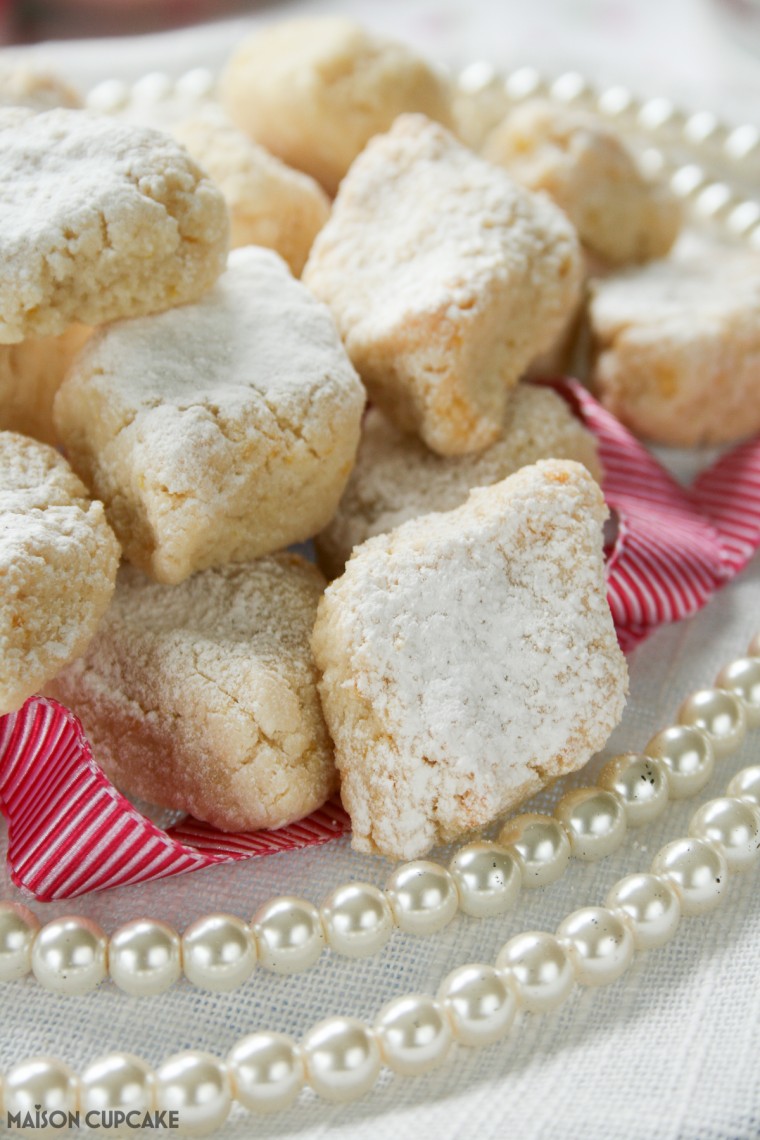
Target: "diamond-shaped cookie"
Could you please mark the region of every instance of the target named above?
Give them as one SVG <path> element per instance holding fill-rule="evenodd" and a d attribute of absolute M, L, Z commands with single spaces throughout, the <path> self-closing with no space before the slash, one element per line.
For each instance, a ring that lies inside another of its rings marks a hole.
<path fill-rule="evenodd" d="M 550 459 L 525 468 L 500 483 L 473 491 L 465 505 L 451 512 L 426 515 L 361 545 L 321 600 L 312 643 L 321 678 L 320 692 L 342 779 L 342 798 L 352 820 L 355 847 L 397 858 L 413 858 L 461 834 L 482 827 L 559 776 L 582 766 L 606 741 L 622 712 L 628 676 L 605 597 L 601 527 L 607 512 L 599 488 L 581 464 Z"/>

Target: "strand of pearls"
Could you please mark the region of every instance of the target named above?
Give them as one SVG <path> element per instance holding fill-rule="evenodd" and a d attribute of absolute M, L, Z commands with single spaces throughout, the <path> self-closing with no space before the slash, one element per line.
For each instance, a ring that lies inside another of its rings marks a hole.
<path fill-rule="evenodd" d="M 465 95 L 490 97 L 505 113 L 513 105 L 538 96 L 563 104 L 590 109 L 615 122 L 621 130 L 648 142 L 639 155 L 645 170 L 653 175 L 667 174 L 674 193 L 690 205 L 697 219 L 719 224 L 731 239 L 745 239 L 753 249 L 760 251 L 760 200 L 746 196 L 726 181 L 726 167 L 732 180 L 737 172 L 746 174 L 750 182 L 760 170 L 760 130 L 753 124 L 730 125 L 709 111 L 686 111 L 662 96 L 640 99 L 624 86 L 596 87 L 577 71 L 570 71 L 551 79 L 531 67 L 521 67 L 504 76 L 489 62 L 475 61 L 456 76 L 457 89 Z M 180 108 L 184 114 L 214 99 L 216 82 L 211 70 L 198 67 L 173 80 L 165 72 L 150 72 L 131 85 L 119 80 L 105 80 L 87 94 L 86 107 L 100 113 L 119 114 L 134 108 L 139 110 Z"/>
<path fill-rule="evenodd" d="M 730 125 L 709 111 L 688 112 L 664 97 L 640 99 L 622 85 L 599 88 L 574 70 L 550 80 L 532 67 L 521 67 L 504 76 L 488 62 L 480 61 L 467 66 L 457 77 L 457 87 L 465 95 L 485 98 L 507 113 L 509 107 L 534 97 L 547 98 L 560 104 L 592 110 L 615 122 L 621 130 L 649 143 L 639 154 L 644 169 L 652 175 L 668 175 L 673 192 L 690 205 L 697 219 L 721 224 L 732 239 L 746 239 L 751 248 L 760 251 L 760 201 L 742 194 L 725 180 L 727 167 L 731 179 L 738 172 L 755 177 L 760 161 L 760 130 L 753 124 Z"/>
<path fill-rule="evenodd" d="M 603 767 L 598 785 L 573 789 L 560 799 L 552 816 L 526 812 L 507 821 L 496 843 L 480 839 L 459 849 L 446 868 L 430 860 L 416 860 L 396 867 L 383 890 L 369 883 L 351 882 L 336 888 L 320 907 L 294 896 L 279 896 L 262 905 L 249 924 L 230 914 L 211 914 L 201 917 L 181 934 L 164 921 L 142 917 L 125 924 L 110 937 L 92 919 L 69 915 L 42 925 L 29 909 L 15 902 L 0 902 L 0 981 L 15 981 L 31 972 L 43 987 L 59 994 L 86 994 L 109 977 L 122 990 L 137 997 L 162 993 L 183 976 L 196 987 L 212 991 L 231 991 L 247 981 L 257 965 L 280 974 L 300 972 L 315 965 L 325 948 L 346 957 L 361 958 L 380 952 L 396 929 L 415 935 L 431 935 L 443 929 L 459 911 L 473 917 L 494 917 L 513 907 L 522 888 L 530 889 L 554 882 L 566 871 L 571 856 L 584 861 L 599 861 L 619 848 L 628 830 L 658 819 L 671 799 L 696 795 L 710 779 L 716 761 L 740 747 L 748 727 L 760 727 L 760 634 L 750 644 L 748 655 L 722 669 L 713 688 L 696 691 L 681 705 L 677 723 L 657 734 L 640 753 L 616 755 Z"/>
<path fill-rule="evenodd" d="M 338 1103 L 360 1098 L 373 1087 L 383 1066 L 400 1075 L 417 1076 L 442 1064 L 454 1043 L 472 1047 L 490 1045 L 506 1035 L 519 1011 L 542 1014 L 558 1008 L 576 986 L 604 986 L 617 980 L 631 965 L 635 951 L 662 947 L 675 933 L 682 917 L 699 916 L 715 908 L 724 897 L 729 873 L 744 872 L 760 860 L 760 765 L 742 770 L 729 783 L 726 795 L 703 804 L 691 818 L 688 836 L 666 844 L 654 858 L 650 872 L 629 875 L 611 886 L 603 906 L 587 906 L 565 917 L 555 933 L 528 931 L 508 940 L 493 964 L 475 963 L 457 967 L 442 981 L 436 996 L 409 993 L 385 1005 L 371 1026 L 353 1017 L 331 1016 L 312 1027 L 299 1042 L 281 1033 L 257 1032 L 238 1041 L 224 1060 L 195 1049 L 171 1056 L 154 1071 L 142 1058 L 117 1052 L 94 1061 L 80 1076 L 58 1058 L 38 1057 L 22 1061 L 7 1072 L 2 1083 L 4 1111 L 21 1114 L 44 1111 L 52 1124 L 71 1113 L 123 1113 L 121 1120 L 155 1111 L 176 1113 L 184 1133 L 206 1134 L 222 1127 L 235 1100 L 250 1111 L 267 1113 L 288 1108 L 306 1085 L 325 1100 Z"/>

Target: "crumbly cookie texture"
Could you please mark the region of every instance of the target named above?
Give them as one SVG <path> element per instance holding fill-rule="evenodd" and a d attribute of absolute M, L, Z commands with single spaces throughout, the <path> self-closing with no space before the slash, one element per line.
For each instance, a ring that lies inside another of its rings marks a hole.
<path fill-rule="evenodd" d="M 515 179 L 533 190 L 546 192 L 565 211 L 577 229 L 581 241 L 590 251 L 617 265 L 645 261 L 666 255 L 677 237 L 681 222 L 681 206 L 664 182 L 645 178 L 630 150 L 616 131 L 594 114 L 537 100 L 518 106 L 487 138 L 482 152 L 490 160 L 504 166 Z"/>
<path fill-rule="evenodd" d="M 683 242 L 670 259 L 593 282 L 590 321 L 593 345 L 592 385 L 601 402 L 635 432 L 660 443 L 684 447 L 730 442 L 760 431 L 760 259 L 752 254 Z"/>
<path fill-rule="evenodd" d="M 177 142 L 159 132 L 84 112 L 60 109 L 38 114 L 19 108 L 0 109 L 0 152 L 4 155 L 0 175 L 0 343 L 13 343 L 35 336 L 58 335 L 74 322 L 95 325 L 118 318 L 154 312 L 192 301 L 208 290 L 225 266 L 229 225 L 223 196 Z"/>
<path fill-rule="evenodd" d="M 75 469 L 105 504 L 109 520 L 123 544 L 125 556 L 160 582 L 176 584 L 198 569 L 259 556 L 306 539 L 326 525 L 337 506 L 355 459 L 365 392 L 343 348 L 329 311 L 293 278 L 284 262 L 274 252 L 249 246 L 231 253 L 228 269 L 212 291 L 199 302 L 160 315 L 116 323 L 96 333 L 77 358 L 55 399 L 55 425 Z"/>
<path fill-rule="evenodd" d="M 361 545 L 321 600 L 312 640 L 326 720 L 335 744 L 344 803 L 352 818 L 354 847 L 404 859 L 421 856 L 433 846 L 485 825 L 557 777 L 582 766 L 605 742 L 621 715 L 627 683 L 626 664 L 616 639 L 604 587 L 601 525 L 607 513 L 600 490 L 585 468 L 569 461 L 547 460 L 523 469 L 500 483 L 473 491 L 465 505 L 451 512 L 424 516 Z"/>
<path fill-rule="evenodd" d="M 8 430 L 31 436 L 45 443 L 56 444 L 57 439 L 53 422 L 53 403 L 55 395 L 71 362 L 92 331 L 87 325 L 73 325 L 60 336 L 33 338 L 11 345 L 0 345 L 0 430 Z"/>
<path fill-rule="evenodd" d="M 315 236 L 328 219 L 331 201 L 314 179 L 289 167 L 253 141 L 224 117 L 210 112 L 184 120 L 172 128 L 173 135 L 206 170 L 224 195 L 230 215 L 231 247 L 257 245 L 273 249 L 285 259 L 296 276 L 301 273 Z"/>
<path fill-rule="evenodd" d="M 50 71 L 25 65 L 0 67 L 0 107 L 9 106 L 17 106 L 26 107 L 38 113 L 60 107 L 75 109 L 81 107 L 82 103 L 79 93 L 63 79 Z"/>
<path fill-rule="evenodd" d="M 451 121 L 449 82 L 408 46 L 369 32 L 349 20 L 335 17 L 287 21 L 264 29 L 242 43 L 229 63 L 221 81 L 221 98 L 230 117 L 253 138 L 290 165 L 315 177 L 331 195 L 355 158 L 373 135 L 387 130 L 399 114 L 416 111 L 447 124 Z"/>
<path fill-rule="evenodd" d="M 85 488 L 55 449 L 19 434 L 0 431 L 0 715 L 14 711 L 70 661 L 84 651 L 111 599 L 119 560 L 119 546 L 106 521 L 102 503 L 91 501 Z"/>
<path fill-rule="evenodd" d="M 321 711 L 309 638 L 324 581 L 316 568 L 294 555 L 284 554 L 245 564 L 207 570 L 174 587 L 157 586 L 131 566 L 121 570 L 113 603 L 85 657 L 62 672 L 47 690 L 79 715 L 97 760 L 120 789 L 151 802 L 187 812 L 226 831 L 279 827 L 310 813 L 326 801 L 338 785 L 332 747 Z"/>
<path fill-rule="evenodd" d="M 416 432 L 431 449 L 445 456 L 483 450 L 500 436 L 510 391 L 530 361 L 552 343 L 575 306 L 581 283 L 581 260 L 575 231 L 555 204 L 518 186 L 504 172 L 473 154 L 443 128 L 418 115 L 400 117 L 388 133 L 374 139 L 354 164 L 341 187 L 330 220 L 317 237 L 302 277 L 307 285 L 331 306 L 350 356 L 368 388 L 370 398 L 403 430 Z"/>
<path fill-rule="evenodd" d="M 417 438 L 401 433 L 374 407 L 365 416 L 357 461 L 335 516 L 315 542 L 321 567 L 330 578 L 341 574 L 352 549 L 373 536 L 386 533 L 408 520 L 432 512 L 449 511 L 464 504 L 471 489 L 499 482 L 522 467 L 547 458 L 571 459 L 584 464 L 597 481 L 602 479 L 595 438 L 571 411 L 566 401 L 551 389 L 521 382 L 514 391 L 501 439 L 481 454 L 449 459 L 434 455 Z"/>

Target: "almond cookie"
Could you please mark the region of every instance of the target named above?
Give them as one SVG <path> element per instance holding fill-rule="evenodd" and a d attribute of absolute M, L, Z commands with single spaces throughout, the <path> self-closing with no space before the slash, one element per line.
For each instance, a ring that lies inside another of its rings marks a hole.
<path fill-rule="evenodd" d="M 464 504 L 471 489 L 496 483 L 524 466 L 546 458 L 571 459 L 583 463 L 596 479 L 602 478 L 595 438 L 572 413 L 565 400 L 548 388 L 520 382 L 510 402 L 502 439 L 480 454 L 458 458 L 445 458 L 435 455 L 415 438 L 398 432 L 378 409 L 372 408 L 365 417 L 357 461 L 335 517 L 316 540 L 320 566 L 331 578 L 341 573 L 352 549 L 372 536 L 388 532 L 409 519 L 435 511 L 447 511 Z"/>
<path fill-rule="evenodd" d="M 53 400 L 71 362 L 92 331 L 88 326 L 74 325 L 59 336 L 34 338 L 12 345 L 0 345 L 0 430 L 9 430 L 31 436 L 46 443 L 55 444 L 57 439 L 53 422 Z"/>
<path fill-rule="evenodd" d="M 400 113 L 416 111 L 447 124 L 451 121 L 449 82 L 406 45 L 371 33 L 346 19 L 331 17 L 288 21 L 261 30 L 243 43 L 232 57 L 221 82 L 221 99 L 232 120 L 252 137 L 290 165 L 313 176 L 333 195 L 351 163 L 373 135 L 387 130 Z"/>
<path fill-rule="evenodd" d="M 59 109 L 39 114 L 20 108 L 0 109 L 0 150 L 4 156 L 0 173 L 0 343 L 14 343 L 30 337 L 61 334 L 73 322 L 95 325 L 118 318 L 154 312 L 194 300 L 208 289 L 224 268 L 229 225 L 223 196 L 177 143 L 162 133 L 80 111 Z"/>
<path fill-rule="evenodd" d="M 57 107 L 65 107 L 73 109 L 81 107 L 82 102 L 78 92 L 60 77 L 49 71 L 25 65 L 6 67 L 0 66 L 0 106 L 21 106 L 39 112 L 53 109 Z"/>
<path fill-rule="evenodd" d="M 294 555 L 284 554 L 240 565 L 203 571 L 177 587 L 159 587 L 131 566 L 121 569 L 112 605 L 85 657 L 59 675 L 47 691 L 74 710 L 81 719 L 97 759 L 112 780 L 124 791 L 165 807 L 184 810 L 227 831 L 280 827 L 313 811 L 327 800 L 338 784 L 331 745 L 321 710 L 309 638 L 324 583 L 316 568 Z"/>
<path fill-rule="evenodd" d="M 684 245 L 671 258 L 593 282 L 590 320 L 593 343 L 592 385 L 601 402 L 633 431 L 660 443 L 684 447 L 727 443 L 760 431 L 760 258 L 725 247 Z"/>
<path fill-rule="evenodd" d="M 85 649 L 112 597 L 119 558 L 119 546 L 106 521 L 101 502 L 91 502 L 86 489 L 54 448 L 12 432 L 0 432 L 0 715 L 17 710 L 23 702 Z"/>
<path fill-rule="evenodd" d="M 315 237 L 329 217 L 330 203 L 326 194 L 314 179 L 285 165 L 222 117 L 208 114 L 183 121 L 172 127 L 172 134 L 206 170 L 224 195 L 230 215 L 232 247 L 258 245 L 273 249 L 287 261 L 294 275 L 299 276 Z"/>
<path fill-rule="evenodd" d="M 552 344 L 576 304 L 581 284 L 581 258 L 575 233 L 562 211 L 544 197 L 522 189 L 502 171 L 474 155 L 443 128 L 419 116 L 401 116 L 388 134 L 375 138 L 351 168 L 336 199 L 330 219 L 315 241 L 302 279 L 332 308 L 349 354 L 375 402 L 401 430 L 416 432 L 438 454 L 457 455 L 484 449 L 500 436 L 511 388 L 532 359 Z"/>
<path fill-rule="evenodd" d="M 344 351 L 329 311 L 311 296 L 274 252 L 249 246 L 231 253 L 229 268 L 211 292 L 199 302 L 155 316 L 116 323 L 96 333 L 76 359 L 55 400 L 54 424 L 76 470 L 106 506 L 107 514 L 129 560 L 163 583 L 177 583 L 198 569 L 256 557 L 310 537 L 330 521 L 354 463 L 365 392 Z"/>
<path fill-rule="evenodd" d="M 645 179 L 635 158 L 620 136 L 602 120 L 591 113 L 534 100 L 517 107 L 487 138 L 483 153 L 490 160 L 504 166 L 515 179 L 531 189 L 544 191 L 568 214 L 586 248 L 614 265 L 639 262 L 664 256 L 675 242 L 681 223 L 681 207 L 664 182 Z"/>
<path fill-rule="evenodd" d="M 622 713 L 627 682 L 626 662 L 618 646 L 605 594 L 601 526 L 607 513 L 599 487 L 581 464 L 549 459 L 525 468 L 498 484 L 472 491 L 465 506 L 412 520 L 386 535 L 371 538 L 354 552 L 342 577 L 328 587 L 320 603 L 312 644 L 321 677 L 320 692 L 341 775 L 342 799 L 352 818 L 354 847 L 404 860 L 422 855 L 434 845 L 483 827 L 558 776 L 581 767 L 605 742 Z"/>

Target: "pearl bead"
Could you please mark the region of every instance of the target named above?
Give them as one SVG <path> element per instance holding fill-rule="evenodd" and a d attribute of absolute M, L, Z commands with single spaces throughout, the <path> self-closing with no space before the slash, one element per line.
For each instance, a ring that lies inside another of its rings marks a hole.
<path fill-rule="evenodd" d="M 729 795 L 743 799 L 760 807 L 760 765 L 745 768 L 737 773 L 730 782 L 727 790 Z"/>
<path fill-rule="evenodd" d="M 272 1112 L 286 1109 L 296 1100 L 305 1082 L 304 1064 L 300 1048 L 293 1040 L 284 1034 L 273 1032 L 258 1032 L 242 1039 L 232 1049 L 227 1059 L 234 1098 L 250 1110 L 258 1112 Z"/>
<path fill-rule="evenodd" d="M 20 1114 L 24 1118 L 28 1112 L 34 1121 L 38 1112 L 47 1112 L 49 1123 L 55 1125 L 59 1117 L 50 1118 L 51 1113 L 67 1114 L 77 1111 L 79 1104 L 79 1082 L 75 1073 L 62 1061 L 48 1057 L 39 1057 L 20 1062 L 6 1073 L 4 1083 L 4 1108 L 6 1113 Z"/>
<path fill-rule="evenodd" d="M 520 893 L 521 883 L 521 871 L 517 859 L 509 852 L 493 843 L 482 841 L 472 843 L 460 849 L 451 860 L 449 870 L 454 880 L 459 896 L 459 904 L 462 912 L 475 917 L 489 917 L 503 914 L 512 906 Z"/>
<path fill-rule="evenodd" d="M 370 1090 L 376 1081 L 382 1064 L 379 1044 L 374 1032 L 357 1019 L 349 1017 L 332 1017 L 317 1024 L 305 1036 L 302 1043 L 307 1079 L 312 1089 L 326 1100 L 339 1103 L 359 1098 Z"/>
<path fill-rule="evenodd" d="M 530 1012 L 540 1013 L 549 1012 L 557 1007 L 567 998 L 574 984 L 574 974 L 566 948 L 553 935 L 542 932 L 526 932 L 511 939 L 501 950 L 496 960 L 497 969 L 509 971 L 516 981 L 521 1004 Z"/>
<path fill-rule="evenodd" d="M 521 870 L 523 886 L 529 888 L 545 886 L 559 879 L 565 871 L 570 860 L 571 848 L 566 830 L 553 817 L 535 813 L 524 813 L 508 821 L 500 832 L 499 843 L 512 849 L 518 858 Z"/>
<path fill-rule="evenodd" d="M 109 951 L 109 966 L 111 978 L 120 989 L 133 996 L 152 996 L 163 992 L 178 980 L 182 971 L 180 937 L 174 929 L 160 920 L 137 919 L 119 928 L 111 937 Z"/>
<path fill-rule="evenodd" d="M 488 965 L 474 964 L 457 968 L 445 978 L 438 991 L 438 999 L 449 1017 L 455 1039 L 464 1045 L 473 1046 L 486 1046 L 502 1038 L 511 1026 L 517 1009 L 516 983 L 512 977 Z"/>
<path fill-rule="evenodd" d="M 722 797 L 703 804 L 692 817 L 689 827 L 689 836 L 709 840 L 719 845 L 726 859 L 729 871 L 741 871 L 753 865 L 760 856 L 760 811 L 753 805 L 736 798 Z"/>
<path fill-rule="evenodd" d="M 64 994 L 81 995 L 95 989 L 106 976 L 108 941 L 104 931 L 95 923 L 83 917 L 65 917 L 50 922 L 40 930 L 32 947 L 31 959 L 32 971 L 40 984 L 51 991 Z"/>
<path fill-rule="evenodd" d="M 19 903 L 3 902 L 0 906 L 0 982 L 16 981 L 27 975 L 31 969 L 31 954 L 33 942 L 41 924 L 29 909 Z"/>
<path fill-rule="evenodd" d="M 700 728 L 709 736 L 717 759 L 726 757 L 740 747 L 745 737 L 747 724 L 745 711 L 739 699 L 732 693 L 719 689 L 702 689 L 691 694 L 681 706 L 678 715 L 678 721 L 682 724 Z"/>
<path fill-rule="evenodd" d="M 115 1053 L 96 1060 L 85 1069 L 81 1077 L 81 1109 L 83 1113 L 117 1109 L 150 1111 L 155 1107 L 155 1077 L 151 1069 L 142 1059 L 127 1053 Z"/>
<path fill-rule="evenodd" d="M 417 860 L 400 866 L 390 877 L 386 886 L 386 893 L 399 928 L 407 933 L 422 935 L 432 934 L 444 928 L 456 915 L 459 904 L 457 889 L 453 878 L 447 870 L 435 863 L 423 860 Z"/>
<path fill-rule="evenodd" d="M 181 1134 L 206 1135 L 221 1127 L 228 1117 L 231 1105 L 231 1088 L 226 1066 L 212 1055 L 201 1051 L 192 1050 L 176 1054 L 165 1061 L 156 1071 L 156 1097 L 157 1109 L 168 1112 L 177 1111 Z"/>
<path fill-rule="evenodd" d="M 239 918 L 224 914 L 212 914 L 200 918 L 187 929 L 182 938 L 182 960 L 185 975 L 191 983 L 203 989 L 218 992 L 227 992 L 241 985 L 252 975 L 256 962 L 256 947 L 250 928 Z"/>
<path fill-rule="evenodd" d="M 434 1069 L 447 1058 L 453 1039 L 451 1024 L 444 1012 L 440 1002 L 427 995 L 408 995 L 391 1001 L 381 1010 L 375 1025 L 384 1063 L 395 1073 L 406 1076 L 416 1076 Z"/>
<path fill-rule="evenodd" d="M 595 861 L 603 858 L 615 851 L 623 841 L 626 831 L 626 821 L 623 806 L 619 799 L 608 791 L 593 787 L 584 787 L 566 793 L 555 807 L 555 816 L 567 829 L 573 856 L 584 861 Z"/>
<path fill-rule="evenodd" d="M 325 939 L 318 909 L 306 900 L 289 896 L 282 896 L 272 900 L 261 907 L 252 920 L 252 927 L 256 940 L 261 964 L 276 973 L 287 974 L 299 972 L 310 968 L 318 961 L 324 947 Z"/>
<path fill-rule="evenodd" d="M 711 910 L 719 903 L 724 892 L 728 871 L 725 857 L 720 849 L 707 840 L 694 838 L 683 838 L 665 845 L 655 857 L 652 866 L 653 873 L 666 877 L 676 888 L 680 898 L 682 914 L 686 916 L 696 916 Z"/>
<path fill-rule="evenodd" d="M 665 809 L 669 800 L 668 783 L 665 767 L 660 761 L 645 755 L 630 753 L 615 757 L 606 764 L 602 771 L 599 782 L 601 787 L 615 794 L 623 804 L 627 825 L 638 826 L 652 821 L 659 817 Z"/>
<path fill-rule="evenodd" d="M 352 882 L 338 888 L 330 895 L 321 908 L 321 916 L 328 944 L 332 950 L 350 958 L 362 958 L 379 952 L 386 944 L 394 929 L 394 920 L 390 905 L 383 891 L 371 884 Z"/>
<path fill-rule="evenodd" d="M 625 916 L 632 930 L 635 947 L 642 950 L 654 949 L 664 945 L 676 932 L 681 918 L 681 907 L 678 893 L 672 884 L 666 879 L 653 874 L 641 873 L 631 875 L 618 881 L 610 890 L 605 901 L 607 907 Z"/>
<path fill-rule="evenodd" d="M 740 700 L 744 708 L 748 727 L 753 728 L 760 727 L 760 657 L 746 657 L 735 660 L 721 670 L 716 679 L 716 687 L 730 692 Z"/>
<path fill-rule="evenodd" d="M 611 983 L 620 977 L 631 964 L 634 952 L 634 941 L 632 932 L 627 923 L 607 908 L 601 907 L 585 907 L 566 917 L 558 928 L 557 936 L 567 947 L 577 981 L 584 986 L 599 986 Z"/>
<path fill-rule="evenodd" d="M 706 785 L 713 774 L 715 757 L 713 747 L 707 734 L 696 728 L 680 725 L 672 725 L 663 730 L 650 740 L 643 751 L 649 756 L 662 761 L 666 768 L 670 797 L 674 799 L 686 798 L 694 795 Z"/>

